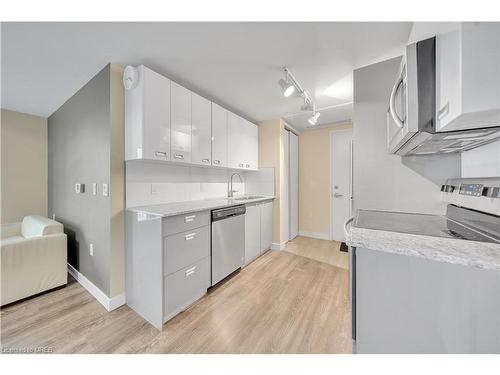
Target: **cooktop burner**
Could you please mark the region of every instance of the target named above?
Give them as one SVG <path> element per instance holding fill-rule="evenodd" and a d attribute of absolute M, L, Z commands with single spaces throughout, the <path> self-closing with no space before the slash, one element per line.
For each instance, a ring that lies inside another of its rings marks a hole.
<path fill-rule="evenodd" d="M 359 228 L 379 230 L 430 236 L 448 238 L 485 242 L 500 243 L 500 238 L 495 238 L 495 236 L 483 234 L 478 231 L 461 224 L 444 216 L 421 214 L 380 211 L 363 210 L 359 210 L 354 223 L 355 227 Z"/>

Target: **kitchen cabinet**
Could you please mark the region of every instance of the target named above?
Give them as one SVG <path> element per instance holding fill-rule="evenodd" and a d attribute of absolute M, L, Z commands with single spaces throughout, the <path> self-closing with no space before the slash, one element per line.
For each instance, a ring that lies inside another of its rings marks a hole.
<path fill-rule="evenodd" d="M 212 139 L 212 103 L 208 100 L 194 93 L 191 93 L 192 109 L 191 134 L 192 142 L 192 164 L 208 165 L 212 165 Z"/>
<path fill-rule="evenodd" d="M 210 267 L 210 211 L 204 211 L 168 217 L 163 217 L 142 212 L 127 211 L 125 215 L 126 234 L 125 239 L 125 285 L 127 305 L 135 311 L 154 326 L 161 330 L 164 323 L 187 308 L 206 293 L 211 281 Z"/>
<path fill-rule="evenodd" d="M 212 102 L 212 114 L 211 112 L 212 120 L 212 149 L 211 147 L 212 155 L 212 166 L 227 167 L 228 165 L 227 161 L 228 147 L 228 111 L 215 103 Z"/>
<path fill-rule="evenodd" d="M 271 201 L 260 203 L 246 205 L 245 224 L 245 265 L 247 265 L 271 247 L 272 242 L 273 220 L 273 202 Z"/>
<path fill-rule="evenodd" d="M 245 222 L 245 265 L 247 265 L 261 254 L 260 235 L 261 221 L 260 206 L 256 204 L 252 205 L 246 205 Z"/>
<path fill-rule="evenodd" d="M 167 78 L 141 65 L 137 67 L 138 81 L 136 87 L 125 91 L 125 160 L 143 159 L 170 160 L 170 89 L 171 81 Z"/>
<path fill-rule="evenodd" d="M 235 114 L 228 112 L 229 154 L 229 167 L 237 169 L 243 169 L 258 170 L 258 130 L 257 126 Z"/>
<path fill-rule="evenodd" d="M 461 23 L 454 31 L 436 35 L 436 131 L 448 131 L 495 126 L 500 125 L 500 25 L 496 23 Z"/>
<path fill-rule="evenodd" d="M 352 296 L 352 314 L 353 334 L 355 352 L 361 354 L 387 353 L 394 354 L 481 353 L 500 353 L 500 332 L 497 328 L 500 324 L 499 303 L 500 288 L 498 271 L 442 262 L 362 248 L 350 248 L 351 260 L 354 264 L 350 267 Z"/>
<path fill-rule="evenodd" d="M 262 253 L 266 251 L 270 248 L 272 244 L 273 228 L 273 201 L 260 204 L 260 252 Z"/>
<path fill-rule="evenodd" d="M 191 150 L 192 112 L 191 91 L 190 91 L 174 82 L 171 82 L 171 161 L 187 163 L 191 163 Z"/>

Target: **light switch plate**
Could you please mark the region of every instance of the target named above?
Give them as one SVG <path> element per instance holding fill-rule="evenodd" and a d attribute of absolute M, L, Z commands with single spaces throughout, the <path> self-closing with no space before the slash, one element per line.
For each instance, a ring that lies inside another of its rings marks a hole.
<path fill-rule="evenodd" d="M 93 244 L 90 244 L 89 246 L 89 250 L 90 256 L 93 256 L 93 249 L 94 251 L 93 246 Z"/>
<path fill-rule="evenodd" d="M 97 195 L 97 183 L 93 183 L 92 186 L 93 191 L 93 195 Z"/>
<path fill-rule="evenodd" d="M 81 184 L 77 183 L 75 185 L 75 191 L 76 193 L 80 193 L 81 191 Z"/>
<path fill-rule="evenodd" d="M 102 186 L 102 192 L 103 196 L 108 196 L 109 194 L 109 190 L 108 192 L 109 188 L 108 190 L 109 185 L 105 183 L 103 183 Z"/>

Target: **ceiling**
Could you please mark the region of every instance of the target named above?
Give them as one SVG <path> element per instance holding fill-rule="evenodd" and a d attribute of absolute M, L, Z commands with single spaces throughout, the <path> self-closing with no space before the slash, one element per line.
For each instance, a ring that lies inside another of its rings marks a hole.
<path fill-rule="evenodd" d="M 164 23 L 2 23 L 1 72 L 2 108 L 48 117 L 109 62 L 125 65 L 145 65 L 254 122 L 266 120 L 284 116 L 289 124 L 300 130 L 306 128 L 308 115 L 289 116 L 298 112 L 302 103 L 300 97 L 284 98 L 277 83 L 282 76 L 282 66 L 288 66 L 300 82 L 311 94 L 318 108 L 325 108 L 317 124 L 340 121 L 350 118 L 352 109 L 352 84 L 353 69 L 401 54 L 410 34 L 411 23 L 357 23 L 351 22 L 307 23 Z"/>

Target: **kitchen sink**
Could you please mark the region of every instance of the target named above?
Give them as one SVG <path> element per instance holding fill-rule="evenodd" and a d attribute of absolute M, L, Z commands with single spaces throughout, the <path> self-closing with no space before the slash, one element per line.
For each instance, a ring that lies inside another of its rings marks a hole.
<path fill-rule="evenodd" d="M 248 195 L 250 196 L 245 196 L 235 197 L 234 200 L 240 201 L 251 200 L 255 199 L 264 198 L 264 196 L 256 195 Z"/>

